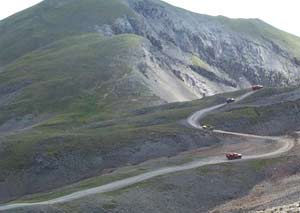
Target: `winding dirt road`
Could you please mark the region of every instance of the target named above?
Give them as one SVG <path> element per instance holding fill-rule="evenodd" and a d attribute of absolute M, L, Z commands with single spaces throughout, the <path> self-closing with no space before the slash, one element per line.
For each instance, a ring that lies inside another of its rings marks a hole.
<path fill-rule="evenodd" d="M 152 171 L 146 173 L 110 183 L 101 186 L 88 189 L 76 192 L 68 195 L 42 202 L 32 203 L 21 203 L 9 204 L 0 206 L 0 211 L 8 210 L 13 209 L 25 207 L 31 207 L 45 205 L 51 205 L 55 204 L 68 202 L 77 199 L 92 195 L 97 194 L 114 191 L 155 177 L 176 172 L 192 169 L 208 165 L 226 163 L 230 162 L 223 156 L 217 156 L 215 157 L 210 157 L 185 164 L 178 166 L 167 167 Z M 261 136 L 246 134 L 232 132 L 228 132 L 220 130 L 214 130 L 215 133 L 222 134 L 233 135 L 248 138 L 255 138 L 273 140 L 280 146 L 277 150 L 262 154 L 257 155 L 245 156 L 239 161 L 243 161 L 253 159 L 274 157 L 278 155 L 282 154 L 290 150 L 294 145 L 293 141 L 285 137 L 277 137 Z M 226 105 L 226 103 L 200 110 L 201 111 L 196 112 L 187 119 L 188 124 L 194 128 L 201 129 L 198 121 L 209 113 Z M 236 100 L 239 101 L 247 97 L 254 92 L 248 92 Z"/>

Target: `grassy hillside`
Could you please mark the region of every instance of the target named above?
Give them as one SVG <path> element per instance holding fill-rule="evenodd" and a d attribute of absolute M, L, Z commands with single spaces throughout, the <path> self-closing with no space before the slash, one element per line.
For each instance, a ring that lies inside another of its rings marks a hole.
<path fill-rule="evenodd" d="M 62 1 L 54 0 L 46 0 L 29 9 L 16 14 L 0 22 L 0 49 L 6 51 L 1 51 L 0 56 L 0 65 L 6 64 L 27 53 L 41 47 L 53 42 L 67 37 L 86 33 L 95 32 L 95 27 L 104 24 L 111 24 L 116 18 L 124 16 L 132 16 L 133 12 L 119 0 L 84 0 L 66 0 Z"/>
<path fill-rule="evenodd" d="M 44 113 L 50 113 L 55 114 L 59 112 L 67 113 L 73 116 L 86 116 L 101 115 L 116 113 L 116 108 L 110 104 L 114 101 L 122 105 L 122 102 L 130 102 L 129 96 L 137 97 L 136 106 L 147 90 L 142 84 L 137 82 L 133 85 L 128 84 L 134 74 L 131 65 L 127 63 L 133 52 L 137 50 L 143 38 L 133 35 L 122 35 L 107 39 L 105 39 L 96 34 L 89 34 L 81 36 L 73 37 L 59 41 L 22 57 L 6 67 L 0 74 L 0 95 L 4 97 L 9 94 L 16 94 L 13 99 L 4 104 L 0 105 L 1 112 L 0 119 L 0 124 L 14 117 L 17 118 L 29 114 L 38 115 Z M 156 99 L 150 96 L 149 99 Z M 118 110 L 123 110 L 119 106 Z M 118 90 L 122 87 L 122 91 Z"/>

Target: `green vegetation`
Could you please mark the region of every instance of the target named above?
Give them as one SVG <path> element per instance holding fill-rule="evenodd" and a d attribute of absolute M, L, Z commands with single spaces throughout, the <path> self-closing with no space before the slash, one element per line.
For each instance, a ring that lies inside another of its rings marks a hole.
<path fill-rule="evenodd" d="M 281 88 L 273 89 L 271 88 L 265 89 L 254 94 L 245 100 L 241 102 L 242 106 L 235 108 L 230 109 L 213 114 L 205 117 L 203 122 L 207 123 L 221 129 L 226 129 L 236 131 L 244 131 L 249 132 L 252 128 L 264 127 L 265 124 L 269 124 L 269 126 L 271 121 L 275 126 L 279 127 L 280 125 L 281 132 L 276 133 L 279 134 L 284 133 L 292 131 L 296 129 L 299 123 L 300 113 L 300 100 L 290 101 L 283 101 L 283 96 L 289 97 L 290 92 L 294 93 L 300 89 L 296 87 L 289 88 Z M 245 106 L 242 104 L 247 104 L 252 103 L 255 101 L 263 100 L 270 97 L 270 96 L 277 97 L 277 102 L 273 104 L 270 101 L 269 105 L 257 106 Z M 275 134 L 275 132 L 271 134 Z"/>
<path fill-rule="evenodd" d="M 99 176 L 84 180 L 74 184 L 67 186 L 61 188 L 50 192 L 34 194 L 35 195 L 29 195 L 20 199 L 14 201 L 11 203 L 30 202 L 40 202 L 56 198 L 73 193 L 79 191 L 93 187 L 95 187 L 103 185 L 130 177 L 135 176 L 144 172 L 135 167 L 131 167 L 133 168 L 128 168 L 128 171 L 117 171 L 110 174 Z"/>
<path fill-rule="evenodd" d="M 210 177 L 214 176 L 225 181 L 225 183 L 233 180 L 237 183 L 245 184 L 247 186 L 253 182 L 252 177 L 249 177 L 249 173 L 253 174 L 258 173 L 261 175 L 266 171 L 266 169 L 274 167 L 282 162 L 286 161 L 285 157 L 280 157 L 272 159 L 258 159 L 241 162 L 233 163 L 227 163 L 212 165 L 205 166 L 186 171 L 186 173 L 178 172 L 178 176 L 185 176 L 188 172 L 189 176 L 195 176 Z M 165 192 L 169 190 L 178 189 L 178 186 L 171 184 L 165 182 L 167 181 L 161 181 L 170 176 L 174 176 L 174 174 L 169 174 L 157 177 L 123 188 L 112 192 L 104 193 L 104 194 L 112 199 L 113 198 L 121 195 L 126 193 L 135 188 L 145 189 L 149 187 L 156 190 L 160 192 Z"/>
<path fill-rule="evenodd" d="M 260 171 L 264 171 L 266 167 L 273 164 L 277 161 L 279 160 L 277 159 L 270 159 L 272 160 L 268 159 L 267 160 L 265 159 L 260 159 L 258 160 L 254 160 L 249 162 L 250 166 L 254 168 L 255 170 L 259 172 Z"/>
<path fill-rule="evenodd" d="M 117 207 L 117 203 L 115 202 L 110 202 L 112 203 L 107 203 L 102 206 L 104 209 L 109 210 L 115 209 Z"/>
<path fill-rule="evenodd" d="M 217 120 L 222 121 L 222 123 L 225 119 L 227 122 L 232 122 L 245 119 L 249 122 L 250 125 L 259 123 L 266 122 L 271 119 L 275 116 L 282 116 L 283 114 L 287 115 L 292 113 L 291 112 L 290 110 L 294 109 L 298 109 L 300 106 L 300 101 L 295 101 L 297 102 L 290 102 L 273 106 L 263 107 L 246 107 L 232 110 L 215 114 L 216 115 L 209 115 L 206 119 L 205 117 L 206 122 L 213 123 L 216 125 Z M 299 115 L 295 114 L 293 115 L 297 116 Z"/>
<path fill-rule="evenodd" d="M 137 83 L 133 86 L 129 83 L 135 78 L 135 74 L 128 63 L 128 59 L 139 46 L 142 38 L 138 36 L 125 34 L 105 39 L 97 34 L 87 34 L 61 40 L 24 56 L 5 67 L 4 72 L 0 72 L 0 80 L 1 88 L 6 88 L 10 92 L 15 90 L 16 96 L 9 103 L 0 106 L 0 123 L 4 123 L 12 119 L 16 122 L 22 122 L 22 118 L 29 114 L 37 118 L 43 115 L 49 115 L 50 119 L 42 121 L 36 128 L 7 137 L 4 147 L 1 151 L 0 168 L 12 171 L 19 171 L 30 166 L 33 160 L 33 156 L 38 153 L 45 153 L 48 157 L 59 159 L 67 153 L 85 148 L 84 153 L 95 153 L 95 147 L 102 148 L 103 152 L 112 146 L 119 144 L 124 146 L 139 135 L 139 131 L 143 134 L 147 129 L 140 130 L 139 124 L 131 124 L 128 113 L 143 107 L 158 99 L 150 94 L 143 85 Z M 123 122 L 113 121 L 113 125 L 102 128 L 101 124 L 110 123 L 113 118 L 126 117 Z M 96 122 L 102 123 L 97 127 Z M 92 128 L 84 125 L 90 124 Z"/>
<path fill-rule="evenodd" d="M 43 145 L 45 150 L 38 149 L 43 152 L 52 157 L 59 158 L 61 154 L 80 149 L 90 156 L 95 150 L 100 149 L 105 152 L 115 146 L 119 147 L 131 143 L 140 137 L 146 138 L 150 136 L 154 138 L 157 136 L 162 137 L 169 134 L 177 135 L 183 132 L 191 132 L 194 130 L 182 128 L 178 123 L 179 120 L 184 119 L 193 112 L 199 109 L 215 104 L 223 102 L 226 97 L 235 97 L 245 92 L 238 92 L 209 97 L 197 101 L 181 103 L 176 103 L 153 107 L 144 108 L 129 112 L 118 119 L 109 121 L 104 125 L 96 120 L 88 125 L 79 126 L 73 131 L 70 129 L 66 130 L 56 127 L 60 125 L 59 120 L 55 122 L 49 121 L 30 131 L 18 135 L 10 136 L 7 145 L 11 149 L 1 154 L 2 160 L 0 166 L 1 170 L 6 170 L 13 169 L 17 170 L 26 168 L 26 163 L 30 166 L 30 157 L 35 151 L 36 145 Z M 58 197 L 74 192 L 92 187 L 99 186 L 117 180 L 136 175 L 145 172 L 146 170 L 137 166 L 121 172 L 117 171 L 107 175 L 100 176 L 85 180 L 80 182 L 51 192 L 29 196 L 14 202 L 36 202 Z M 206 175 L 222 171 L 225 174 L 232 174 L 232 164 L 224 164 L 221 170 L 217 170 L 213 169 L 209 166 L 203 167 L 197 170 L 200 175 Z M 250 161 L 249 166 L 259 172 L 263 171 L 267 167 L 276 161 L 263 159 Z M 233 115 L 238 117 L 245 114 L 254 118 L 258 116 L 256 109 L 248 108 L 236 109 L 241 111 Z M 156 181 L 156 177 L 155 179 L 136 184 L 134 187 L 145 187 Z M 131 186 L 124 189 L 105 194 L 108 196 L 113 196 L 121 192 L 125 192 L 134 186 Z M 165 190 L 172 189 L 173 185 L 167 185 L 157 189 Z M 14 153 L 12 156 L 5 155 L 5 153 Z M 55 142 L 57 138 L 61 139 L 60 143 Z M 191 160 L 188 155 L 186 159 Z"/>
<path fill-rule="evenodd" d="M 152 139 L 192 133 L 194 130 L 182 127 L 179 121 L 185 119 L 192 113 L 200 109 L 214 104 L 223 102 L 227 96 L 235 96 L 242 92 L 237 92 L 218 96 L 208 97 L 203 100 L 183 103 L 177 103 L 154 107 L 142 108 L 121 113 L 119 118 L 107 113 L 110 116 L 115 118 L 107 120 L 95 113 L 93 116 L 88 115 L 89 123 L 81 117 L 78 118 L 75 113 L 63 112 L 51 119 L 42 123 L 33 129 L 9 136 L 7 136 L 1 154 L 0 169 L 4 171 L 18 171 L 29 168 L 33 162 L 32 156 L 38 153 L 45 155 L 51 158 L 59 160 L 68 153 L 80 152 L 84 156 L 93 156 L 101 150 L 101 153 L 108 153 L 116 147 L 120 148 L 132 145 L 137 142 L 142 138 L 146 140 L 151 138 Z"/>
<path fill-rule="evenodd" d="M 27 53 L 58 40 L 71 36 L 94 32 L 94 27 L 103 24 L 110 24 L 119 17 L 128 16 L 133 16 L 133 12 L 124 4 L 119 0 L 88 0 L 82 1 L 80 0 L 64 1 L 53 0 L 55 1 L 45 1 L 29 9 L 19 13 L 5 20 L 0 22 L 0 49 L 6 51 L 1 51 L 0 56 L 0 64 L 6 64 Z"/>
<path fill-rule="evenodd" d="M 154 185 L 159 181 L 161 177 L 155 177 L 141 182 L 135 183 L 137 184 L 130 185 L 126 187 L 113 191 L 104 193 L 104 195 L 109 197 L 111 198 L 115 198 L 113 197 L 118 196 L 122 194 L 126 194 L 128 192 L 132 189 L 134 188 L 139 189 L 139 188 L 142 189 L 153 186 Z"/>
<path fill-rule="evenodd" d="M 59 119 L 76 119 L 83 119 L 99 112 L 98 116 L 108 114 L 103 109 L 113 111 L 114 107 L 108 107 L 115 98 L 120 102 L 125 101 L 128 97 L 121 98 L 123 94 L 114 93 L 114 89 L 123 84 L 125 84 L 130 75 L 132 70 L 126 63 L 126 55 L 138 48 L 141 38 L 134 35 L 120 35 L 109 39 L 105 39 L 96 34 L 87 35 L 69 38 L 58 42 L 39 50 L 24 56 L 6 67 L 4 71 L 0 75 L 0 82 L 3 88 L 11 88 L 17 91 L 22 91 L 14 101 L 7 105 L 1 107 L 0 123 L 13 117 L 21 117 L 27 114 L 34 114 L 67 112 L 70 118 L 59 116 Z M 141 97 L 144 89 L 142 87 L 139 91 L 133 90 L 139 88 L 134 88 L 129 92 L 133 96 L 138 92 Z M 103 94 L 108 94 L 105 98 Z"/>
<path fill-rule="evenodd" d="M 261 100 L 267 98 L 269 98 L 273 96 L 283 95 L 289 92 L 291 92 L 299 90 L 299 86 L 292 86 L 290 87 L 271 88 L 265 88 L 262 90 L 253 94 L 249 97 L 241 102 L 242 103 L 244 104 L 249 103 L 255 102 L 257 100 Z"/>
<path fill-rule="evenodd" d="M 210 115 L 204 119 L 204 122 L 214 125 L 216 125 L 216 123 L 219 119 L 220 122 L 228 121 L 227 122 L 234 121 L 242 119 L 246 119 L 251 123 L 259 122 L 260 114 L 258 110 L 258 109 L 250 107 L 246 107 L 244 108 L 238 109 L 222 112 L 218 113 L 214 115 Z"/>

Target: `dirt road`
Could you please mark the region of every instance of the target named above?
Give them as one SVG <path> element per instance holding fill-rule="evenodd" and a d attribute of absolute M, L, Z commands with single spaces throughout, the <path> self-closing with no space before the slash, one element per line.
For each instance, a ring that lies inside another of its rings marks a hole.
<path fill-rule="evenodd" d="M 0 211 L 25 207 L 29 207 L 45 205 L 49 205 L 67 202 L 77 199 L 96 194 L 114 191 L 155 177 L 163 175 L 182 171 L 197 168 L 208 165 L 224 163 L 230 162 L 223 156 L 216 156 L 214 157 L 210 157 L 189 163 L 178 166 L 167 167 L 152 171 L 146 173 L 110 183 L 101 186 L 88 189 L 76 192 L 68 195 L 42 202 L 32 203 L 21 203 L 9 204 L 0 206 Z M 290 150 L 294 145 L 293 141 L 285 137 L 276 137 L 262 136 L 252 135 L 240 133 L 228 132 L 220 130 L 213 131 L 218 134 L 225 134 L 238 136 L 247 138 L 256 138 L 263 139 L 274 140 L 279 147 L 277 150 L 262 154 L 257 155 L 245 156 L 240 161 L 251 160 L 249 159 L 268 158 L 273 157 L 284 153 Z M 213 111 L 226 105 L 226 103 L 214 106 L 196 112 L 187 119 L 189 125 L 195 128 L 201 128 L 198 122 L 202 118 Z M 254 92 L 249 92 L 238 98 L 237 101 L 239 101 L 247 97 Z"/>

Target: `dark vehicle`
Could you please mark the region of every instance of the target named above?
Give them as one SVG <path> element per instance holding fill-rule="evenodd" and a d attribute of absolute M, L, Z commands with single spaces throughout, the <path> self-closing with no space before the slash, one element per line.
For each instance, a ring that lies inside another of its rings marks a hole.
<path fill-rule="evenodd" d="M 226 101 L 228 104 L 231 103 L 235 102 L 235 99 L 233 98 L 228 98 Z"/>
<path fill-rule="evenodd" d="M 232 160 L 241 159 L 242 158 L 242 154 L 236 153 L 226 153 L 226 157 L 228 160 Z"/>
<path fill-rule="evenodd" d="M 259 90 L 264 88 L 263 85 L 254 85 L 252 86 L 252 90 L 256 91 L 254 90 Z"/>

